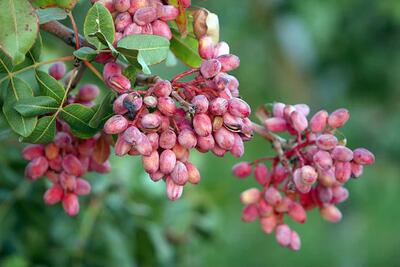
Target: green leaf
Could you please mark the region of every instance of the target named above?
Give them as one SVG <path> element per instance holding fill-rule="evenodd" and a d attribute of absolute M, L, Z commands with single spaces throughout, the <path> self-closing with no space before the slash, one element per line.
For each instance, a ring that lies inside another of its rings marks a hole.
<path fill-rule="evenodd" d="M 168 4 L 176 6 L 180 5 L 179 4 L 179 0 L 168 0 L 168 2 L 167 0 Z"/>
<path fill-rule="evenodd" d="M 78 137 L 83 138 L 88 138 L 94 135 L 98 130 L 90 127 L 89 123 L 93 117 L 95 113 L 92 109 L 83 105 L 79 104 L 70 104 L 62 109 L 60 113 L 60 117 L 66 122 L 70 125 L 73 134 Z"/>
<path fill-rule="evenodd" d="M 65 10 L 60 8 L 54 7 L 55 8 L 37 9 L 36 11 L 39 17 L 40 24 L 43 24 L 51 21 L 58 20 L 63 20 L 67 18 L 67 14 Z"/>
<path fill-rule="evenodd" d="M 149 75 L 150 73 L 151 75 L 151 72 L 146 62 L 141 54 L 139 54 L 138 58 L 138 62 L 141 66 L 142 70 L 144 73 Z"/>
<path fill-rule="evenodd" d="M 23 116 L 25 117 L 29 117 L 47 114 L 49 113 L 53 113 L 57 111 L 59 105 L 55 99 L 48 96 L 39 96 L 37 97 L 33 97 L 25 98 L 17 102 L 14 108 Z"/>
<path fill-rule="evenodd" d="M 97 52 L 97 51 L 89 47 L 83 47 L 73 52 L 74 56 L 82 60 L 89 61 L 90 61 L 94 60 L 98 53 Z"/>
<path fill-rule="evenodd" d="M 200 66 L 203 60 L 198 53 L 198 40 L 191 35 L 189 35 L 185 38 L 182 38 L 180 34 L 176 29 L 172 29 L 173 36 L 171 40 L 171 50 L 175 55 L 179 59 L 185 64 L 192 68 L 196 68 Z"/>
<path fill-rule="evenodd" d="M 51 116 L 45 116 L 39 119 L 35 128 L 31 134 L 27 137 L 21 140 L 24 142 L 29 143 L 38 143 L 43 144 L 50 143 L 54 139 L 56 132 L 56 119 L 55 115 Z"/>
<path fill-rule="evenodd" d="M 111 42 L 110 43 L 104 35 L 104 34 L 100 32 L 95 32 L 97 33 L 91 34 L 88 36 L 95 37 L 104 45 L 110 49 L 114 57 L 117 57 L 119 54 L 117 50 L 114 47 Z"/>
<path fill-rule="evenodd" d="M 43 95 L 52 97 L 53 98 L 59 103 L 61 103 L 64 97 L 65 91 L 65 90 L 61 83 L 59 82 L 50 75 L 45 72 L 40 70 L 36 70 L 36 78 L 41 89 Z"/>
<path fill-rule="evenodd" d="M 77 1 L 78 0 L 32 0 L 33 4 L 39 7 L 44 8 L 52 7 L 57 6 L 64 9 L 68 9 L 70 10 L 76 5 Z"/>
<path fill-rule="evenodd" d="M 166 59 L 165 64 L 168 67 L 174 67 L 178 64 L 178 60 L 174 53 L 170 50 L 168 53 L 168 55 Z"/>
<path fill-rule="evenodd" d="M 73 8 L 76 4 L 79 1 L 77 0 L 55 0 L 57 5 L 58 6 L 62 8 L 69 9 L 69 10 L 73 9 Z"/>
<path fill-rule="evenodd" d="M 0 11 L 1 9 L 0 22 L 1 27 L 0 34 L 0 49 L 7 54 L 11 58 L 14 65 L 24 62 L 25 55 L 33 45 L 37 37 L 39 30 L 37 14 L 28 0 L 0 0 Z"/>
<path fill-rule="evenodd" d="M 99 3 L 95 3 L 89 10 L 86 16 L 84 23 L 84 34 L 88 41 L 88 42 L 92 44 L 99 49 L 106 47 L 102 43 L 97 37 L 92 36 L 98 32 L 103 34 L 105 38 L 109 43 L 113 43 L 114 39 L 115 32 L 113 18 L 108 9 Z"/>
<path fill-rule="evenodd" d="M 151 72 L 147 64 L 144 60 L 142 56 L 140 55 L 138 50 L 129 49 L 121 47 L 120 47 L 116 49 L 118 50 L 116 51 L 120 52 L 120 57 L 121 57 L 126 61 L 140 70 L 141 70 L 146 74 L 151 74 Z"/>
<path fill-rule="evenodd" d="M 32 62 L 39 62 L 40 60 L 41 53 L 43 46 L 42 37 L 41 39 L 41 34 L 39 33 L 38 37 L 35 43 L 28 53 L 29 57 L 34 61 Z"/>
<path fill-rule="evenodd" d="M 56 6 L 56 0 L 33 0 L 32 3 L 36 6 L 43 8 L 51 7 L 52 6 Z"/>
<path fill-rule="evenodd" d="M 13 131 L 22 136 L 25 137 L 29 136 L 35 128 L 37 121 L 37 117 L 31 117 L 27 118 L 18 113 L 14 108 L 15 103 L 26 98 L 32 98 L 33 94 L 32 88 L 24 81 L 18 78 L 14 77 L 10 81 L 8 89 L 5 98 L 3 108 L 3 112 L 9 124 Z"/>
<path fill-rule="evenodd" d="M 8 89 L 10 81 L 9 79 L 5 79 L 4 82 L 0 83 L 0 105 L 3 105 L 4 100 L 8 91 Z M 0 111 L 0 115 L 1 117 L 1 113 Z"/>
<path fill-rule="evenodd" d="M 0 50 L 0 73 L 8 73 L 12 71 L 13 67 L 11 60 L 5 53 Z"/>
<path fill-rule="evenodd" d="M 131 64 L 137 64 L 138 62 L 138 55 L 139 51 L 138 50 L 128 49 L 122 47 L 118 47 L 117 50 L 117 51 L 121 53 L 127 61 Z"/>
<path fill-rule="evenodd" d="M 89 126 L 93 128 L 98 128 L 102 121 L 104 121 L 104 118 L 108 118 L 113 112 L 112 105 L 112 101 L 114 97 L 114 93 L 112 92 L 108 92 L 103 98 L 100 102 L 100 103 L 97 107 L 95 113 L 89 122 Z"/>
<path fill-rule="evenodd" d="M 157 64 L 166 59 L 169 49 L 170 44 L 167 38 L 155 35 L 133 35 L 125 37 L 118 42 L 118 48 L 124 48 L 132 50 L 138 50 L 138 60 L 140 64 L 139 58 L 142 57 L 143 61 L 146 65 L 152 65 Z"/>

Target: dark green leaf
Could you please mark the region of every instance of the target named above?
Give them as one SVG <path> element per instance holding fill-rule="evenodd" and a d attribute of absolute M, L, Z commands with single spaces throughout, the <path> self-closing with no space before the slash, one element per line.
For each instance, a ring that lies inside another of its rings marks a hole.
<path fill-rule="evenodd" d="M 39 119 L 35 128 L 31 134 L 27 137 L 22 140 L 23 142 L 30 143 L 39 143 L 43 144 L 51 142 L 54 139 L 56 131 L 56 118 L 53 114 L 53 116 L 46 116 Z"/>
<path fill-rule="evenodd" d="M 93 34 L 96 34 L 98 32 L 102 33 L 107 41 L 111 44 L 114 40 L 115 30 L 112 16 L 108 10 L 108 9 L 99 3 L 95 3 L 89 10 L 86 16 L 84 24 L 84 34 L 88 41 L 88 42 L 92 44 L 99 49 L 106 47 L 97 37 L 93 37 Z"/>
<path fill-rule="evenodd" d="M 0 49 L 10 57 L 14 65 L 24 62 L 25 54 L 28 52 L 35 42 L 39 31 L 38 18 L 36 12 L 28 0 L 2 0 L 0 3 L 0 11 L 1 9 L 0 22 L 1 27 L 0 34 Z"/>
<path fill-rule="evenodd" d="M 93 128 L 98 128 L 102 121 L 107 117 L 107 118 L 113 113 L 112 106 L 112 101 L 114 97 L 114 93 L 110 92 L 103 97 L 103 98 L 100 103 L 97 107 L 95 113 L 92 118 L 89 122 L 89 126 Z"/>
<path fill-rule="evenodd" d="M 94 60 L 97 55 L 97 51 L 89 47 L 83 47 L 73 52 L 74 56 L 82 60 L 89 61 L 90 61 Z"/>
<path fill-rule="evenodd" d="M 11 80 L 8 79 L 4 80 L 4 82 L 0 83 L 0 104 L 2 105 L 6 96 L 8 88 L 10 81 Z"/>
<path fill-rule="evenodd" d="M 36 11 L 39 17 L 40 24 L 42 24 L 46 23 L 50 21 L 59 20 L 64 20 L 67 16 L 67 14 L 65 10 L 60 8 L 54 7 L 56 8 L 37 9 L 37 11 Z"/>
<path fill-rule="evenodd" d="M 151 72 L 147 64 L 144 60 L 142 56 L 140 55 L 138 50 L 129 49 L 121 47 L 117 48 L 117 49 L 119 53 L 120 52 L 122 57 L 129 63 L 133 65 L 138 66 L 140 70 L 141 70 L 146 74 L 151 74 Z"/>
<path fill-rule="evenodd" d="M 29 136 L 35 128 L 37 121 L 37 117 L 31 117 L 27 118 L 18 113 L 14 108 L 16 102 L 22 100 L 26 98 L 32 98 L 33 94 L 32 88 L 24 81 L 15 77 L 11 79 L 7 90 L 3 107 L 3 112 L 9 124 L 13 131 L 22 136 L 25 137 Z"/>
<path fill-rule="evenodd" d="M 125 48 L 131 50 L 135 50 L 139 51 L 138 60 L 140 64 L 140 56 L 142 57 L 143 61 L 146 65 L 153 65 L 159 63 L 164 60 L 165 60 L 168 54 L 170 42 L 165 38 L 160 36 L 154 35 L 132 35 L 126 37 L 122 39 L 118 42 L 118 48 Z"/>
<path fill-rule="evenodd" d="M 200 66 L 202 62 L 202 58 L 198 55 L 198 40 L 191 35 L 186 36 L 186 38 L 182 38 L 180 34 L 177 29 L 172 29 L 173 36 L 171 42 L 171 50 L 176 56 L 179 59 L 185 64 L 192 68 L 196 68 Z"/>
<path fill-rule="evenodd" d="M 8 73 L 12 71 L 13 67 L 11 60 L 5 53 L 0 50 L 0 73 Z"/>
<path fill-rule="evenodd" d="M 61 103 L 64 97 L 65 91 L 64 87 L 62 86 L 60 82 L 59 82 L 47 73 L 40 70 L 36 70 L 36 78 L 41 89 L 43 95 L 49 96 L 57 100 L 58 103 Z"/>
<path fill-rule="evenodd" d="M 122 47 L 118 47 L 117 50 L 117 51 L 121 53 L 130 64 L 137 64 L 138 62 L 138 55 L 139 51 L 138 50 L 128 49 Z"/>
<path fill-rule="evenodd" d="M 42 39 L 40 34 L 39 32 L 38 38 L 37 38 L 35 43 L 28 53 L 29 57 L 35 62 L 39 62 L 40 60 L 41 53 L 43 46 Z"/>
<path fill-rule="evenodd" d="M 83 105 L 79 104 L 70 104 L 62 109 L 60 113 L 60 117 L 69 124 L 74 135 L 81 138 L 88 138 L 94 135 L 97 131 L 97 130 L 89 126 L 89 123 L 93 117 L 95 113 L 92 109 Z"/>
<path fill-rule="evenodd" d="M 151 74 L 151 72 L 146 62 L 141 54 L 139 54 L 138 58 L 138 62 L 141 66 L 142 70 L 145 74 Z"/>
<path fill-rule="evenodd" d="M 110 49 L 114 57 L 116 57 L 120 54 L 118 52 L 114 47 L 111 42 L 109 42 L 102 32 L 97 32 L 93 34 L 88 35 L 92 37 L 96 37 L 101 43 Z"/>
<path fill-rule="evenodd" d="M 33 97 L 25 98 L 21 100 L 16 103 L 14 108 L 23 116 L 25 117 L 29 117 L 47 114 L 56 112 L 58 109 L 58 104 L 56 100 L 55 99 L 48 96 L 40 96 L 36 97 Z"/>

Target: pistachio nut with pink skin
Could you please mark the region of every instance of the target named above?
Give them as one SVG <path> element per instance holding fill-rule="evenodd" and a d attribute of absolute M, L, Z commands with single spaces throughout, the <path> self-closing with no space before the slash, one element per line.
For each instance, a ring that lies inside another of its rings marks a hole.
<path fill-rule="evenodd" d="M 98 96 L 100 92 L 100 90 L 98 86 L 93 84 L 86 84 L 82 86 L 81 86 L 76 97 L 77 101 L 81 101 L 85 102 L 87 101 L 91 101 L 95 100 Z"/>
<path fill-rule="evenodd" d="M 172 38 L 172 33 L 168 24 L 165 22 L 161 20 L 156 20 L 151 23 L 152 31 L 152 33 L 155 35 L 161 36 L 169 40 L 173 39 Z"/>
<path fill-rule="evenodd" d="M 70 216 L 76 216 L 79 212 L 80 208 L 78 199 L 77 195 L 72 193 L 69 193 L 64 196 L 62 201 L 65 212 Z"/>
<path fill-rule="evenodd" d="M 170 200 L 174 201 L 179 199 L 182 195 L 183 191 L 183 186 L 176 184 L 171 177 L 167 177 L 166 180 L 166 190 L 167 196 Z"/>
<path fill-rule="evenodd" d="M 238 68 L 240 64 L 240 58 L 235 55 L 227 54 L 223 54 L 225 55 L 218 56 L 217 59 L 220 62 L 221 66 L 221 71 L 224 72 L 228 72 L 234 70 Z"/>
<path fill-rule="evenodd" d="M 176 164 L 176 154 L 171 150 L 164 150 L 160 155 L 160 171 L 165 174 L 170 174 L 173 170 Z"/>
<path fill-rule="evenodd" d="M 163 148 L 164 149 L 172 149 L 175 145 L 177 141 L 177 137 L 175 132 L 171 129 L 167 129 L 167 130 L 162 132 L 159 136 L 159 147 Z"/>
<path fill-rule="evenodd" d="M 132 16 L 127 12 L 122 12 L 124 13 L 120 13 L 116 16 L 115 23 L 115 27 L 117 31 L 123 31 L 128 25 L 132 24 Z"/>
<path fill-rule="evenodd" d="M 177 161 L 173 170 L 170 175 L 171 179 L 178 185 L 185 185 L 189 178 L 188 171 L 184 163 L 180 161 Z"/>
<path fill-rule="evenodd" d="M 106 122 L 104 126 L 104 129 L 105 133 L 110 134 L 118 134 L 122 133 L 128 128 L 129 124 L 128 120 L 124 117 L 121 115 L 114 115 L 113 117 L 109 118 Z"/>
<path fill-rule="evenodd" d="M 54 78 L 57 80 L 60 80 L 65 76 L 66 72 L 66 66 L 64 62 L 58 62 L 51 65 L 51 67 L 49 69 L 49 74 Z"/>

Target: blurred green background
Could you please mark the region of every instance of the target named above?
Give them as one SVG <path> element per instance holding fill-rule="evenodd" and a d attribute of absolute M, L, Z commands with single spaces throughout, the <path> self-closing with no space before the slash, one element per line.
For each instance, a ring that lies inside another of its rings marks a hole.
<path fill-rule="evenodd" d="M 361 179 L 349 181 L 350 198 L 340 206 L 345 218 L 338 224 L 330 224 L 322 220 L 317 211 L 310 213 L 306 225 L 290 224 L 302 237 L 302 248 L 299 253 L 278 247 L 273 236 L 264 235 L 257 223 L 245 224 L 240 219 L 242 206 L 239 201 L 239 195 L 242 190 L 255 185 L 254 179 L 238 180 L 231 176 L 230 168 L 237 160 L 230 156 L 223 158 L 192 153 L 191 158 L 199 167 L 203 178 L 199 186 L 186 186 L 183 198 L 175 203 L 166 200 L 163 184 L 153 184 L 141 170 L 140 162 L 136 158 L 112 159 L 114 172 L 107 175 L 87 175 L 95 189 L 91 196 L 82 199 L 82 210 L 78 217 L 69 219 L 60 206 L 48 207 L 43 204 L 42 195 L 46 186 L 44 182 L 29 183 L 23 177 L 24 162 L 19 154 L 20 144 L 6 132 L 0 132 L 0 267 L 48 266 L 289 266 L 400 266 L 400 236 L 398 227 L 400 223 L 400 137 L 400 1 L 396 0 L 306 0 L 298 1 L 276 0 L 255 0 L 247 1 L 212 0 L 206 1 L 193 1 L 194 5 L 203 6 L 220 15 L 221 38 L 230 44 L 232 52 L 241 57 L 241 67 L 235 72 L 241 83 L 241 95 L 255 108 L 265 102 L 308 103 L 314 112 L 322 107 L 330 111 L 340 107 L 349 108 L 352 120 L 343 129 L 351 148 L 363 146 L 376 153 L 376 165 L 367 168 Z M 269 145 L 258 137 L 246 145 L 245 161 L 270 154 Z M 43 35 L 46 45 L 45 58 L 54 58 L 61 52 L 67 54 L 72 51 L 50 36 Z M 153 71 L 164 77 L 169 77 L 185 67 L 168 68 L 163 65 L 155 67 Z M 90 4 L 85 0 L 75 10 L 78 22 L 82 23 L 84 14 Z M 88 72 L 86 81 L 97 82 Z"/>

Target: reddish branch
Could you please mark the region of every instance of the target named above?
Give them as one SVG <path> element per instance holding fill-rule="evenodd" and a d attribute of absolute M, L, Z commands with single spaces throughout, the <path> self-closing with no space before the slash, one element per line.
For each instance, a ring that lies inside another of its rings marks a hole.
<path fill-rule="evenodd" d="M 171 82 L 174 84 L 175 82 L 184 77 L 194 73 L 200 70 L 198 69 L 191 69 L 189 70 L 184 72 L 174 77 Z"/>

